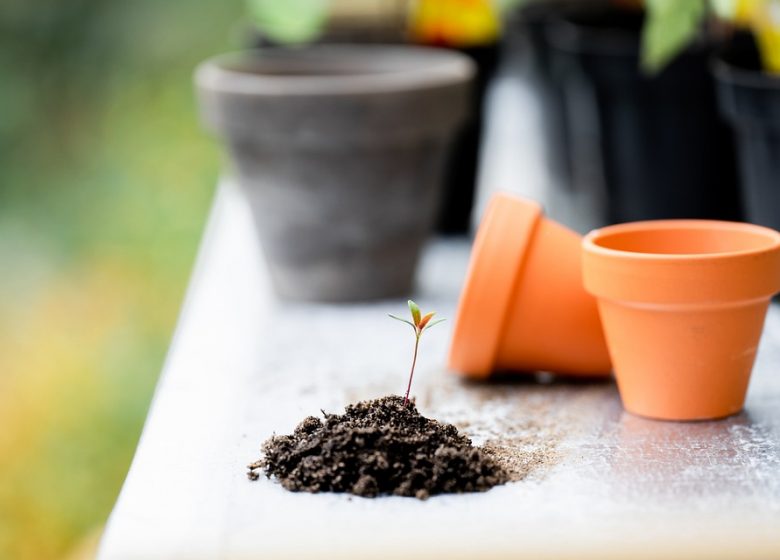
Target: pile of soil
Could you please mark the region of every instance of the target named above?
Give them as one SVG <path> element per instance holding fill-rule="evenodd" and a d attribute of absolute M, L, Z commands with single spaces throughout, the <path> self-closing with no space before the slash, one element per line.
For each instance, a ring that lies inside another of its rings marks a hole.
<path fill-rule="evenodd" d="M 436 494 L 484 491 L 510 480 L 510 474 L 489 454 L 476 446 L 454 426 L 423 417 L 411 401 L 405 405 L 401 397 L 389 396 L 348 406 L 343 415 L 324 413 L 324 420 L 314 417 L 305 418 L 291 435 L 274 436 L 263 444 L 263 459 L 249 465 L 248 477 L 255 481 L 263 471 L 267 477 L 276 477 L 284 488 L 293 491 L 322 492 L 344 492 L 366 497 L 385 495 L 410 496 L 423 499 Z"/>

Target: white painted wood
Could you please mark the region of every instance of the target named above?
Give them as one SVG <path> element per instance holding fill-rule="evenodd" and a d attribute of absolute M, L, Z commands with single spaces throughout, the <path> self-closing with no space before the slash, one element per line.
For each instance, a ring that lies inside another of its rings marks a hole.
<path fill-rule="evenodd" d="M 432 329 L 423 341 L 414 391 L 422 413 L 458 424 L 478 442 L 499 438 L 520 449 L 533 451 L 553 443 L 559 459 L 525 479 L 481 494 L 435 497 L 424 502 L 406 498 L 359 499 L 341 495 L 290 494 L 271 480 L 248 481 L 244 466 L 258 457 L 260 443 L 274 432 L 287 433 L 306 415 L 338 410 L 350 401 L 403 391 L 412 341 L 404 326 L 386 318 L 386 312 L 403 313 L 404 301 L 338 306 L 282 303 L 273 298 L 244 200 L 228 183 L 220 189 L 170 352 L 128 477 L 109 521 L 99 552 L 100 559 L 387 558 L 779 558 L 780 546 L 780 312 L 772 307 L 745 412 L 727 421 L 683 424 L 652 422 L 623 413 L 614 384 L 518 383 L 466 384 L 443 372 L 450 322 Z M 451 319 L 468 257 L 467 242 L 437 242 L 425 256 L 417 301 Z"/>

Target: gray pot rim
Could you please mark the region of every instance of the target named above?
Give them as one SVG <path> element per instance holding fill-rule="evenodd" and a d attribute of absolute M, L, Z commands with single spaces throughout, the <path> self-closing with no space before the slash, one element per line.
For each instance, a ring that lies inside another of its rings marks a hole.
<path fill-rule="evenodd" d="M 320 45 L 311 47 L 287 48 L 274 47 L 233 52 L 209 58 L 198 66 L 195 73 L 195 80 L 199 87 L 208 90 L 238 94 L 269 97 L 293 96 L 308 97 L 323 95 L 368 95 L 393 91 L 404 91 L 444 87 L 469 81 L 475 73 L 474 64 L 468 57 L 455 51 L 428 47 L 400 45 Z M 326 71 L 316 69 L 318 64 L 330 64 Z"/>

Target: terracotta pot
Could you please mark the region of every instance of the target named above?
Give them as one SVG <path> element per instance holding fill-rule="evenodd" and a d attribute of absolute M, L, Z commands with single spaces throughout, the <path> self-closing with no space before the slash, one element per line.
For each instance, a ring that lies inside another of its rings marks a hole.
<path fill-rule="evenodd" d="M 628 411 L 646 417 L 669 420 L 694 420 L 718 418 L 735 414 L 742 408 L 770 297 L 780 290 L 780 233 L 764 227 L 741 223 L 691 220 L 665 220 L 624 224 L 596 230 L 585 236 L 583 269 L 585 288 L 596 296 L 623 404 Z"/>
<path fill-rule="evenodd" d="M 581 376 L 607 376 L 611 368 L 595 301 L 582 287 L 580 235 L 544 217 L 539 204 L 506 194 L 498 194 L 491 200 L 476 237 L 465 287 L 461 296 L 449 358 L 449 368 L 473 378 L 485 378 L 494 370 L 544 371 Z"/>

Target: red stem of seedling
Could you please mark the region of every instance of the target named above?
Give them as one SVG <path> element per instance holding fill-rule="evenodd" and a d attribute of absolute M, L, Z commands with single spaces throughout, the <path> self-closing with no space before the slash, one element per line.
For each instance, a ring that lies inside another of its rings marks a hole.
<path fill-rule="evenodd" d="M 410 390 L 413 378 L 414 371 L 416 362 L 420 337 L 418 333 L 415 342 L 413 360 L 410 373 L 410 376 L 404 400 L 404 407 L 408 404 Z"/>

